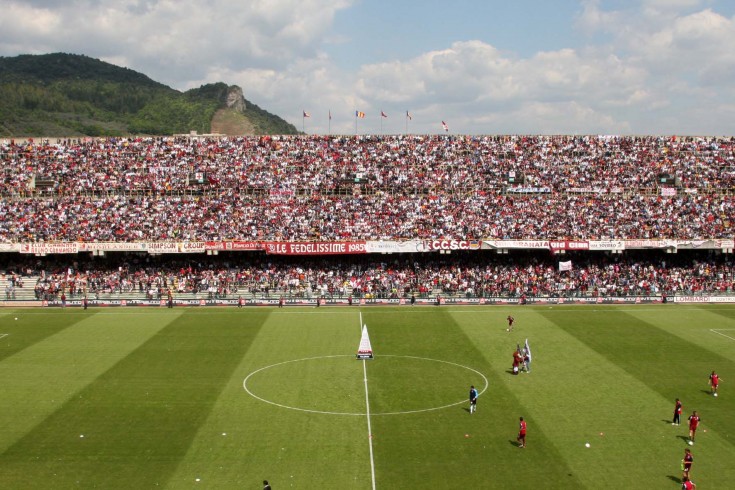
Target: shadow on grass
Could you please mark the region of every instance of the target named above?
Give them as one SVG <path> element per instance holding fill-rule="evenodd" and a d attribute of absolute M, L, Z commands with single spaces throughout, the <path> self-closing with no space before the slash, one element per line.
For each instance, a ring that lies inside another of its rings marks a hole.
<path fill-rule="evenodd" d="M 683 441 L 687 444 L 688 444 L 689 438 L 687 435 L 678 435 L 677 438 L 681 439 Z"/>
<path fill-rule="evenodd" d="M 681 478 L 676 476 L 670 475 L 668 475 L 667 478 L 675 482 L 676 483 L 681 483 Z"/>

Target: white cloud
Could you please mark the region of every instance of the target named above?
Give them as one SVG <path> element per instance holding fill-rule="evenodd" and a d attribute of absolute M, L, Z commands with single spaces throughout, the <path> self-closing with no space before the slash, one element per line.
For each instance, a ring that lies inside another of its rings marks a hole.
<path fill-rule="evenodd" d="M 624 9 L 606 10 L 600 0 L 582 1 L 579 14 L 569 21 L 588 43 L 555 50 L 540 50 L 524 58 L 498 49 L 488 40 L 458 38 L 444 47 L 404 59 L 397 57 L 351 69 L 342 68 L 325 54 L 328 46 L 345 41 L 332 29 L 338 12 L 347 12 L 359 0 L 214 0 L 208 3 L 191 0 L 66 0 L 0 1 L 0 55 L 59 51 L 84 54 L 134 69 L 175 88 L 186 89 L 217 81 L 240 85 L 248 99 L 300 126 L 302 109 L 312 113 L 307 131 L 327 132 L 327 111 L 332 109 L 332 132 L 352 133 L 355 129 L 354 110 L 364 110 L 369 116 L 359 123 L 359 131 L 377 132 L 382 122 L 385 132 L 403 132 L 406 109 L 414 115 L 408 130 L 415 132 L 440 132 L 440 121 L 446 119 L 454 133 L 618 132 L 735 133 L 733 108 L 720 102 L 735 97 L 735 20 L 715 11 L 713 0 L 643 0 Z M 378 116 L 381 108 L 390 114 L 386 121 Z"/>

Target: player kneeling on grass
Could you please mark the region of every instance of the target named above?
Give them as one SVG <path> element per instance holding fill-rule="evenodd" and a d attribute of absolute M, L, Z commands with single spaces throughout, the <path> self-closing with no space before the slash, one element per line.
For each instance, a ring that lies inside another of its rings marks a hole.
<path fill-rule="evenodd" d="M 472 384 L 469 392 L 470 410 L 470 414 L 474 413 L 477 409 L 477 401 L 478 393 L 474 386 Z"/>

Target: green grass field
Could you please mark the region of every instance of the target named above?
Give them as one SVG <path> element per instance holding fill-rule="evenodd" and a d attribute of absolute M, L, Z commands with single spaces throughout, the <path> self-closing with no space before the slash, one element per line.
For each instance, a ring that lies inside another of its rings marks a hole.
<path fill-rule="evenodd" d="M 687 428 L 670 424 L 675 397 L 684 401 L 684 420 L 695 409 L 703 419 L 695 443 L 692 476 L 699 488 L 732 488 L 735 468 L 735 306 L 644 305 L 638 306 L 256 308 L 252 309 L 0 309 L 0 489 L 66 488 L 254 488 L 267 478 L 275 489 L 624 488 L 678 489 Z M 533 353 L 532 374 L 510 375 L 512 351 L 528 337 Z M 361 319 L 368 327 L 376 358 L 368 361 L 356 361 Z M 515 441 L 519 415 L 528 421 L 528 448 L 518 449 Z M 714 368 L 723 379 L 719 398 L 709 396 L 708 375 Z M 481 389 L 477 414 L 468 414 L 467 393 L 471 384 Z M 515 331 L 506 333 L 506 315 L 516 316 Z"/>

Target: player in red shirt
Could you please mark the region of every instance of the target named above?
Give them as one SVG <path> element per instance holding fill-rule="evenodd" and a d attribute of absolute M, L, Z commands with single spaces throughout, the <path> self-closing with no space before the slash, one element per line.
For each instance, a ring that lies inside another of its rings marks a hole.
<path fill-rule="evenodd" d="M 689 479 L 689 475 L 693 462 L 693 456 L 690 449 L 686 448 L 684 457 L 682 461 L 682 469 L 683 473 L 682 480 Z"/>
<path fill-rule="evenodd" d="M 681 489 L 684 490 L 696 490 L 696 486 L 688 477 L 684 477 L 682 480 L 682 484 Z"/>
<path fill-rule="evenodd" d="M 518 375 L 519 373 L 520 366 L 523 360 L 523 358 L 521 354 L 516 350 L 513 354 L 513 358 L 512 371 L 514 375 Z"/>
<path fill-rule="evenodd" d="M 689 423 L 689 436 L 690 440 L 689 442 L 691 446 L 694 443 L 696 430 L 701 420 L 696 411 L 692 411 L 694 412 L 688 417 Z"/>
<path fill-rule="evenodd" d="M 510 315 L 507 317 L 508 325 L 507 331 L 510 332 L 513 330 L 513 326 L 514 322 L 515 321 L 513 316 Z"/>
<path fill-rule="evenodd" d="M 680 418 L 682 411 L 682 405 L 681 401 L 677 398 L 675 403 L 675 407 L 673 417 L 672 425 L 680 425 Z"/>
<path fill-rule="evenodd" d="M 517 438 L 518 443 L 520 448 L 525 448 L 526 444 L 526 429 L 527 427 L 523 417 L 519 417 L 519 432 Z"/>
<path fill-rule="evenodd" d="M 717 392 L 720 379 L 719 378 L 719 377 L 714 370 L 709 377 L 709 382 L 713 396 L 716 397 L 718 396 Z"/>

